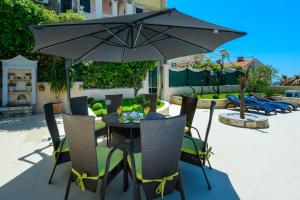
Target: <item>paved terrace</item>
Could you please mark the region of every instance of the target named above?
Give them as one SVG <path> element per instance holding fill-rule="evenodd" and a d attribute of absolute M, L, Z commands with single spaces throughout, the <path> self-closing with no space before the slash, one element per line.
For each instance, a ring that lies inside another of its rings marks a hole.
<path fill-rule="evenodd" d="M 269 117 L 270 128 L 262 130 L 253 130 L 233 127 L 221 124 L 217 119 L 220 112 L 229 112 L 225 110 L 215 110 L 209 142 L 215 154 L 211 159 L 214 170 L 207 170 L 213 189 L 208 191 L 200 168 L 184 163 L 180 164 L 187 200 L 199 199 L 208 200 L 233 200 L 237 199 L 266 200 L 284 199 L 285 200 L 300 199 L 300 121 L 300 111 L 287 114 L 280 114 Z M 49 147 L 48 132 L 43 115 L 36 115 L 29 117 L 5 119 L 0 119 L 0 149 L 1 153 L 0 162 L 0 200 L 24 199 L 28 200 L 43 199 L 59 200 L 63 198 L 67 180 L 69 164 L 62 165 L 57 168 L 52 186 L 47 184 L 51 169 L 51 157 L 52 147 Z M 126 193 L 122 193 L 122 173 L 108 187 L 107 199 L 132 199 L 131 189 Z M 194 125 L 204 132 L 206 127 L 208 115 L 208 110 L 202 110 L 198 109 L 195 116 Z M 81 192 L 74 184 L 71 188 L 70 199 L 95 199 L 95 194 L 88 192 Z M 172 104 L 170 112 L 174 116 L 179 113 L 180 107 Z M 164 199 L 179 199 L 179 195 L 176 193 Z M 61 119 L 58 123 L 62 130 Z"/>

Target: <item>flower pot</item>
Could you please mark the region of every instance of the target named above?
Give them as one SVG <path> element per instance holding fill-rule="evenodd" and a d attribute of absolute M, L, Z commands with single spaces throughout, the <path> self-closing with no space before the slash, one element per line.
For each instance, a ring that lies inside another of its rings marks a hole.
<path fill-rule="evenodd" d="M 9 86 L 8 88 L 9 92 L 14 92 L 16 87 L 14 86 Z"/>
<path fill-rule="evenodd" d="M 62 112 L 62 108 L 63 104 L 62 102 L 56 102 L 58 103 L 53 103 L 53 112 L 57 114 Z"/>
<path fill-rule="evenodd" d="M 32 86 L 26 86 L 27 91 L 31 91 L 32 90 Z"/>

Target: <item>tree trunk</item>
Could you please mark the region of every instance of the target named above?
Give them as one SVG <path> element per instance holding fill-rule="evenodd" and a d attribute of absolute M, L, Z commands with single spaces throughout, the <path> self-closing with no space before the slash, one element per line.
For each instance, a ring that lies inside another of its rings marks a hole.
<path fill-rule="evenodd" d="M 240 87 L 240 117 L 241 119 L 245 119 L 245 99 L 244 95 L 247 83 L 246 76 L 244 75 L 241 76 Z"/>

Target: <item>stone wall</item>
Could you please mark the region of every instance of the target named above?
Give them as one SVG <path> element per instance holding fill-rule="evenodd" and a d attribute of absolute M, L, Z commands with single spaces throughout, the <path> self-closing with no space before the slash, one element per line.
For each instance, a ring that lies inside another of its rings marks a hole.
<path fill-rule="evenodd" d="M 268 87 L 278 92 L 279 93 L 283 93 L 287 90 L 300 90 L 300 86 L 270 86 L 272 87 Z"/>
<path fill-rule="evenodd" d="M 103 89 L 84 89 L 82 88 L 83 82 L 75 82 L 72 87 L 71 90 L 71 97 L 84 96 L 92 97 L 97 100 L 105 99 L 105 95 L 112 94 L 123 94 L 124 98 L 133 98 L 134 96 L 134 92 L 133 88 L 125 88 Z M 50 87 L 49 83 L 45 82 L 41 82 L 37 83 L 37 101 L 34 110 L 35 113 L 42 113 L 43 111 L 43 106 L 45 103 L 54 102 L 56 101 L 54 94 L 50 91 Z M 62 93 L 64 94 L 61 94 L 59 99 L 63 104 L 63 111 L 67 113 L 69 106 L 68 108 L 67 101 L 67 97 L 66 93 Z M 140 89 L 138 93 L 140 94 L 144 94 L 149 93 L 148 84 L 144 83 L 143 84 L 143 88 Z M 45 89 L 44 91 L 40 91 L 39 88 L 40 85 L 43 85 Z"/>

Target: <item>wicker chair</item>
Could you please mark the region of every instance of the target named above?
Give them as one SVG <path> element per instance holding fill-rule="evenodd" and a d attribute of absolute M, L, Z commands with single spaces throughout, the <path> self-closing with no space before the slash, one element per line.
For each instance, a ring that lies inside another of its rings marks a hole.
<path fill-rule="evenodd" d="M 153 94 L 143 94 L 144 97 L 146 101 L 149 101 L 150 112 L 156 112 L 157 104 L 157 94 L 155 93 L 151 93 Z"/>
<path fill-rule="evenodd" d="M 180 113 L 180 115 L 186 115 L 186 121 L 185 134 L 191 136 L 191 129 L 194 129 L 199 135 L 199 131 L 194 127 L 192 127 L 192 124 L 194 117 L 195 112 L 197 107 L 198 99 L 197 97 L 187 96 L 183 96 L 182 99 L 182 103 Z"/>
<path fill-rule="evenodd" d="M 122 106 L 123 100 L 123 94 L 118 94 L 116 95 L 105 95 L 107 109 L 107 113 L 111 113 L 116 112 L 117 108 L 120 106 Z"/>
<path fill-rule="evenodd" d="M 88 105 L 87 96 L 82 96 L 78 97 L 74 97 L 70 99 L 70 101 L 71 113 L 74 115 L 83 115 L 87 116 L 89 115 L 88 110 Z M 107 127 L 105 123 L 101 120 L 97 120 L 96 122 L 95 120 L 95 133 L 96 137 L 104 136 L 105 135 L 107 136 L 108 134 Z"/>
<path fill-rule="evenodd" d="M 147 199 L 152 199 L 173 193 L 174 189 L 179 190 L 181 195 L 181 199 L 185 199 L 181 175 L 178 168 L 180 157 L 180 151 L 182 143 L 185 123 L 185 116 L 176 116 L 178 117 L 156 120 L 147 120 L 141 123 L 141 153 L 132 154 L 129 146 L 127 147 L 128 157 L 127 155 L 128 163 L 129 164 L 124 166 L 125 180 L 125 189 L 128 189 L 128 173 L 131 174 L 134 194 L 134 199 L 140 199 L 139 185 L 142 185 L 146 195 Z"/>
<path fill-rule="evenodd" d="M 115 95 L 105 95 L 107 111 L 107 114 L 116 112 L 118 107 L 123 105 L 123 94 L 117 94 Z M 118 132 L 122 132 L 127 130 L 123 130 L 125 129 L 114 127 L 116 128 L 111 128 L 108 130 L 108 134 L 107 145 L 108 146 L 110 145 L 110 141 L 112 138 L 112 133 L 115 129 L 117 133 Z"/>
<path fill-rule="evenodd" d="M 198 137 L 200 138 L 194 138 L 190 136 L 185 135 L 183 142 L 181 156 L 181 161 L 182 161 L 195 165 L 200 166 L 202 170 L 206 180 L 208 187 L 209 191 L 211 188 L 211 186 L 208 179 L 204 169 L 205 161 L 208 161 L 211 170 L 211 166 L 208 159 L 209 159 L 210 155 L 213 154 L 211 150 L 212 150 L 210 146 L 209 148 L 207 143 L 211 125 L 214 109 L 217 103 L 213 101 L 211 102 L 209 119 L 207 127 L 204 142 L 201 138 L 199 134 Z"/>
<path fill-rule="evenodd" d="M 52 159 L 54 163 L 54 164 L 50 178 L 48 182 L 50 184 L 52 183 L 52 179 L 57 165 L 70 161 L 69 151 L 68 144 L 64 138 L 61 139 L 59 133 L 58 129 L 53 110 L 53 103 L 48 103 L 44 105 L 44 109 L 46 122 L 52 141 L 54 150 L 52 155 Z"/>
<path fill-rule="evenodd" d="M 123 167 L 123 151 L 116 148 L 110 148 L 102 146 L 96 146 L 96 138 L 94 134 L 95 121 L 95 117 L 91 116 L 82 116 L 66 114 L 63 114 L 63 118 L 66 137 L 69 143 L 69 148 L 72 165 L 66 190 L 65 199 L 68 199 L 69 192 L 71 183 L 74 182 L 79 186 L 82 191 L 87 190 L 95 193 L 97 190 L 97 184 L 100 179 L 102 180 L 100 195 L 100 199 L 104 199 L 107 185 L 119 174 Z"/>

